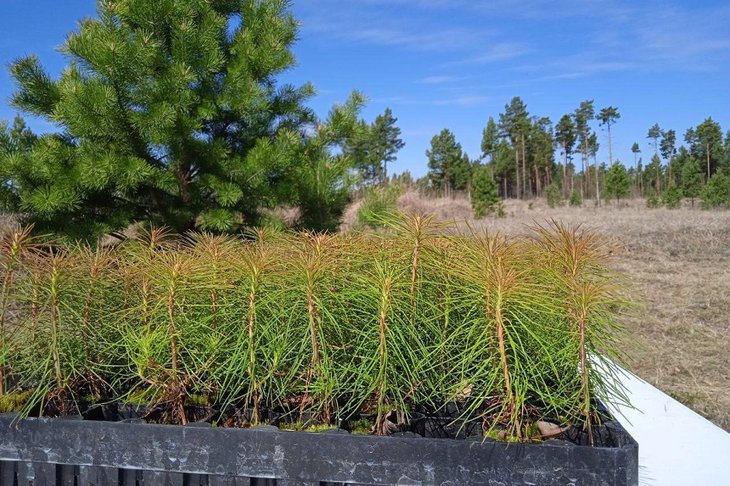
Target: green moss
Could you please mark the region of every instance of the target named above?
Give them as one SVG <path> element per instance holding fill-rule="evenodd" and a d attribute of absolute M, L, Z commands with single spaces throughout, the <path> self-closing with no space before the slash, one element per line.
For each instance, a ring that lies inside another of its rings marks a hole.
<path fill-rule="evenodd" d="M 351 433 L 358 435 L 369 435 L 371 432 L 371 424 L 369 420 L 365 419 L 360 419 L 353 422 L 351 428 Z"/>
<path fill-rule="evenodd" d="M 290 423 L 282 423 L 278 425 L 279 429 L 284 430 L 294 431 L 313 432 L 319 432 L 336 429 L 337 427 L 333 425 L 316 425 L 306 426 L 300 421 Z"/>
<path fill-rule="evenodd" d="M 82 397 L 83 402 L 84 401 L 90 403 L 94 403 L 98 402 L 102 399 L 101 398 L 100 394 L 96 393 L 92 393 Z"/>
<path fill-rule="evenodd" d="M 497 441 L 504 442 L 513 443 L 520 442 L 518 438 L 510 434 L 508 434 L 502 430 L 493 429 L 484 432 L 484 437 L 492 439 Z"/>
<path fill-rule="evenodd" d="M 532 423 L 525 426 L 524 435 L 526 438 L 533 442 L 538 441 L 538 442 L 542 441 L 542 433 L 540 429 L 536 423 Z"/>
<path fill-rule="evenodd" d="M 208 397 L 204 395 L 195 394 L 191 394 L 187 399 L 187 404 L 193 406 L 206 406 L 210 404 Z"/>
<path fill-rule="evenodd" d="M 8 394 L 0 396 L 0 413 L 19 412 L 28 402 L 33 394 L 33 390 L 28 390 L 23 392 L 12 394 Z"/>

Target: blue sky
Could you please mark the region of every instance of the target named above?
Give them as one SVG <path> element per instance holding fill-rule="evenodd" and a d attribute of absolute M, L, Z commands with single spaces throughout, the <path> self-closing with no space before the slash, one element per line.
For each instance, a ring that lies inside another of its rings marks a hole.
<path fill-rule="evenodd" d="M 651 151 L 646 137 L 647 128 L 657 121 L 664 128 L 674 128 L 682 139 L 685 129 L 711 116 L 728 131 L 730 120 L 730 3 L 718 1 L 671 2 L 649 1 L 575 0 L 552 1 L 532 0 L 294 0 L 293 9 L 302 26 L 295 50 L 299 64 L 281 79 L 295 83 L 312 81 L 320 92 L 311 104 L 323 117 L 334 102 L 343 101 L 352 89 L 358 89 L 370 99 L 364 114 L 369 120 L 390 106 L 398 119 L 406 145 L 393 167 L 395 171 L 409 170 L 418 177 L 427 171 L 425 153 L 433 134 L 450 127 L 471 157 L 479 157 L 481 132 L 489 116 L 497 117 L 512 96 L 522 96 L 531 114 L 550 117 L 554 122 L 586 99 L 594 99 L 597 108 L 616 105 L 623 116 L 612 131 L 615 157 L 631 164 L 630 145 L 639 141 L 646 158 Z M 65 63 L 57 48 L 79 19 L 94 14 L 95 1 L 3 0 L 0 13 L 0 62 L 5 66 L 19 55 L 35 53 L 55 76 Z M 0 75 L 0 118 L 10 119 L 16 112 L 6 104 L 14 88 L 5 68 Z M 606 132 L 595 124 L 601 144 L 600 160 L 608 159 Z M 32 119 L 32 127 L 42 132 L 53 127 Z"/>

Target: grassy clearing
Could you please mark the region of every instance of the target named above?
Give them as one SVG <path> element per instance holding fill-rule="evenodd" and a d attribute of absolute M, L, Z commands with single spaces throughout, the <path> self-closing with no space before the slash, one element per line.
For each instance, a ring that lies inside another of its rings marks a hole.
<path fill-rule="evenodd" d="M 621 340 L 621 348 L 627 356 L 627 364 L 632 371 L 730 432 L 730 421 L 730 301 L 726 294 L 730 277 L 730 214 L 726 211 L 703 211 L 686 201 L 679 210 L 647 209 L 645 200 L 632 200 L 596 208 L 587 200 L 583 208 L 560 207 L 552 209 L 542 200 L 530 202 L 510 200 L 505 203 L 507 218 L 490 218 L 471 223 L 478 229 L 488 228 L 509 235 L 526 234 L 526 225 L 552 218 L 570 225 L 582 224 L 613 242 L 615 253 L 610 267 L 627 276 L 636 301 L 642 304 L 636 311 L 622 318 L 626 333 Z M 411 191 L 400 198 L 400 208 L 407 211 L 435 213 L 439 218 L 470 218 L 469 200 L 426 199 Z"/>

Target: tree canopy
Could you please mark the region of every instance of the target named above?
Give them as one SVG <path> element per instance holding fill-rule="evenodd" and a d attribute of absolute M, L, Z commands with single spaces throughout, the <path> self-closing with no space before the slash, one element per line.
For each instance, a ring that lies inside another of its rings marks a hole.
<path fill-rule="evenodd" d="M 256 0 L 204 2 L 176 0 L 111 0 L 99 2 L 97 16 L 81 23 L 68 37 L 62 49 L 69 62 L 59 79 L 51 79 L 35 56 L 20 58 L 11 65 L 11 74 L 19 88 L 11 101 L 16 108 L 54 123 L 59 132 L 40 136 L 31 149 L 5 154 L 2 165 L 2 197 L 8 209 L 23 213 L 38 229 L 86 237 L 117 231 L 136 221 L 165 224 L 180 232 L 192 228 L 229 232 L 259 222 L 260 209 L 281 204 L 301 205 L 303 214 L 321 213 L 308 221 L 323 220 L 321 212 L 337 212 L 344 180 L 346 160 L 329 155 L 354 131 L 363 99 L 356 92 L 348 102 L 334 108 L 326 120 L 319 120 L 304 103 L 315 93 L 310 83 L 299 86 L 277 83 L 277 77 L 295 63 L 291 48 L 297 36 L 297 24 L 284 0 Z"/>

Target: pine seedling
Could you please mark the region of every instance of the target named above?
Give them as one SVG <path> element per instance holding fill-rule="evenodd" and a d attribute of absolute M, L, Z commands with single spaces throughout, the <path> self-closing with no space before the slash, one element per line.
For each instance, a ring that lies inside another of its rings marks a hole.
<path fill-rule="evenodd" d="M 369 403 L 376 415 L 374 432 L 378 435 L 390 433 L 403 423 L 406 412 L 410 409 L 408 403 L 418 385 L 421 345 L 417 334 L 413 332 L 408 308 L 410 283 L 407 268 L 393 263 L 388 256 L 386 251 L 375 252 L 368 258 L 367 270 L 358 274 L 358 279 L 354 282 L 356 287 L 348 300 L 354 323 L 354 354 L 359 358 L 352 373 L 357 376 L 357 402 L 353 408 L 358 408 L 364 403 Z M 397 418 L 394 423 L 386 417 L 394 411 Z"/>
<path fill-rule="evenodd" d="M 623 285 L 620 279 L 605 267 L 612 250 L 597 234 L 579 227 L 569 228 L 553 220 L 547 227 L 536 226 L 536 243 L 543 253 L 544 266 L 552 272 L 552 286 L 556 291 L 556 300 L 562 302 L 570 334 L 566 339 L 566 348 L 574 341 L 576 352 L 572 361 L 579 372 L 579 385 L 573 405 L 582 421 L 592 446 L 594 442 L 592 426 L 599 418 L 595 408 L 596 395 L 616 400 L 625 396 L 622 386 L 615 376 L 607 359 L 621 360 L 612 343 L 620 332 L 616 317 L 621 310 L 630 304 L 623 294 Z M 601 367 L 601 374 L 595 369 Z"/>
<path fill-rule="evenodd" d="M 201 265 L 205 266 L 208 270 L 211 284 L 209 291 L 209 311 L 212 329 L 216 330 L 220 319 L 219 312 L 220 300 L 223 294 L 232 287 L 234 256 L 239 247 L 237 241 L 231 237 L 202 232 L 203 233 L 193 233 L 186 238 L 185 245 L 190 251 L 195 259 L 199 260 Z"/>
<path fill-rule="evenodd" d="M 398 217 L 392 217 L 388 218 L 390 228 L 396 232 L 399 242 L 409 254 L 410 274 L 410 302 L 409 307 L 412 325 L 416 325 L 417 306 L 419 286 L 422 270 L 422 262 L 425 253 L 429 251 L 431 242 L 445 226 L 436 222 L 433 216 L 409 215 L 403 214 Z"/>
<path fill-rule="evenodd" d="M 260 423 L 263 419 L 263 409 L 266 392 L 265 388 L 273 377 L 276 364 L 280 355 L 279 347 L 281 342 L 286 340 L 286 332 L 282 333 L 276 324 L 278 316 L 276 312 L 272 312 L 272 303 L 275 298 L 276 290 L 272 284 L 272 275 L 276 270 L 276 246 L 269 240 L 270 231 L 258 228 L 250 235 L 254 240 L 243 243 L 237 252 L 234 265 L 237 270 L 236 305 L 239 309 L 234 321 L 230 323 L 229 330 L 231 338 L 229 357 L 222 370 L 221 385 L 227 405 L 242 398 L 244 407 L 249 410 L 251 423 Z"/>
<path fill-rule="evenodd" d="M 305 375 L 303 396 L 300 403 L 299 413 L 301 418 L 312 400 L 317 403 L 318 413 L 323 423 L 330 423 L 333 417 L 335 379 L 330 352 L 329 337 L 339 334 L 338 328 L 337 310 L 327 305 L 333 274 L 337 272 L 341 259 L 338 236 L 327 234 L 303 233 L 294 243 L 292 284 L 302 296 L 292 304 L 306 305 L 306 337 L 303 343 L 302 354 L 306 353 L 310 356 Z M 318 389 L 312 398 L 312 388 Z"/>
<path fill-rule="evenodd" d="M 10 353 L 9 347 L 9 329 L 7 323 L 8 311 L 15 282 L 16 274 L 28 256 L 37 249 L 36 240 L 31 235 L 33 226 L 24 227 L 16 226 L 0 240 L 0 257 L 2 264 L 2 293 L 0 297 L 0 397 L 7 392 L 7 357 Z"/>
<path fill-rule="evenodd" d="M 510 433 L 522 441 L 525 412 L 525 397 L 530 377 L 526 374 L 531 357 L 525 352 L 524 339 L 526 331 L 535 324 L 528 311 L 540 296 L 531 285 L 527 269 L 524 264 L 524 249 L 516 242 L 509 242 L 503 235 L 486 233 L 458 239 L 463 257 L 455 266 L 454 271 L 470 288 L 472 304 L 480 313 L 470 313 L 473 317 L 462 322 L 458 334 L 465 333 L 468 346 L 460 360 L 459 367 L 466 369 L 471 382 L 461 384 L 460 388 L 471 389 L 467 411 L 472 413 L 481 408 L 485 425 L 491 429 L 504 420 Z M 496 415 L 490 419 L 489 415 L 494 411 Z"/>

